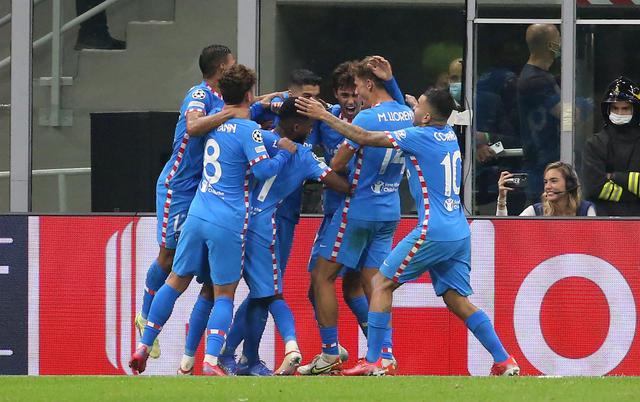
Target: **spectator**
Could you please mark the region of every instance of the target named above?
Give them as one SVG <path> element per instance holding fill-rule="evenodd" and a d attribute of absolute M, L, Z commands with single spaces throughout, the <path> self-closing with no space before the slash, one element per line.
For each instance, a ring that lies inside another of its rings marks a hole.
<path fill-rule="evenodd" d="M 559 159 L 560 110 L 560 89 L 554 77 L 549 71 L 554 62 L 560 55 L 560 33 L 554 25 L 546 24 L 534 24 L 529 26 L 526 32 L 526 41 L 530 52 L 530 56 L 520 75 L 518 83 L 518 99 L 522 145 L 524 153 L 523 166 L 525 172 L 529 174 L 529 184 L 526 191 L 530 203 L 537 198 L 542 186 L 543 171 L 546 165 Z"/>
<path fill-rule="evenodd" d="M 640 192 L 639 188 L 640 172 L 640 88 L 632 81 L 625 77 L 619 77 L 610 84 L 601 104 L 604 125 L 603 129 L 587 140 L 583 154 L 583 172 L 585 180 L 586 197 L 594 201 L 600 214 L 612 216 L 640 216 Z"/>
<path fill-rule="evenodd" d="M 104 10 L 85 21 L 81 23 L 75 48 L 76 50 L 87 49 L 122 50 L 126 48 L 126 42 L 115 39 L 111 36 L 108 29 L 106 12 Z M 88 11 L 103 2 L 105 0 L 76 0 L 76 13 L 78 16 Z"/>
<path fill-rule="evenodd" d="M 592 203 L 582 200 L 579 180 L 577 174 L 571 165 L 559 161 L 548 164 L 544 170 L 543 180 L 544 184 L 544 190 L 540 197 L 540 202 L 529 206 L 521 212 L 519 216 L 595 216 L 596 212 Z M 513 174 L 504 170 L 500 176 L 498 183 L 499 193 L 496 216 L 508 216 L 506 203 L 508 192 L 515 190 L 508 185 L 513 182 Z"/>

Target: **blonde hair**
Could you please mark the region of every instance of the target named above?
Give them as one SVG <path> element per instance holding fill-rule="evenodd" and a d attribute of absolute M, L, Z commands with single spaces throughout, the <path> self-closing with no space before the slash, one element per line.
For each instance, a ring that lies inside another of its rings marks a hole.
<path fill-rule="evenodd" d="M 544 171 L 544 176 L 550 170 L 555 169 L 560 171 L 565 181 L 565 189 L 568 199 L 568 213 L 562 215 L 556 203 L 549 202 L 544 191 L 541 195 L 541 202 L 544 216 L 576 216 L 582 200 L 581 196 L 579 179 L 575 170 L 570 164 L 558 161 L 559 162 L 553 162 L 547 165 Z"/>

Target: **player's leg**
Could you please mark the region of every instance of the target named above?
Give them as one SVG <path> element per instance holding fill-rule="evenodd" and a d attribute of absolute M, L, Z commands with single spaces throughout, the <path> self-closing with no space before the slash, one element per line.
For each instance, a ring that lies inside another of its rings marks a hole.
<path fill-rule="evenodd" d="M 432 281 L 437 295 L 442 296 L 446 305 L 457 317 L 461 319 L 474 335 L 493 357 L 495 364 L 491 370 L 492 374 L 505 375 L 519 375 L 519 368 L 516 362 L 505 350 L 487 314 L 469 301 L 468 296 L 473 293 L 470 284 L 470 237 L 456 242 L 440 242 L 440 247 L 447 247 L 451 249 L 451 256 L 448 260 L 435 265 L 430 270 Z"/>
<path fill-rule="evenodd" d="M 192 375 L 195 361 L 195 354 L 204 333 L 214 302 L 213 288 L 211 283 L 204 283 L 200 293 L 193 308 L 190 316 L 185 345 L 185 349 L 177 375 Z"/>
<path fill-rule="evenodd" d="M 236 310 L 232 322 L 228 335 L 218 360 L 220 366 L 230 375 L 236 374 L 237 368 L 236 355 L 236 351 L 241 342 L 245 339 L 245 335 L 247 330 L 247 311 L 250 298 L 246 297 Z"/>
<path fill-rule="evenodd" d="M 247 330 L 245 336 L 243 348 L 243 355 L 238 366 L 237 375 L 262 376 L 270 376 L 274 373 L 259 359 L 259 347 L 261 339 L 265 329 L 269 313 L 266 299 L 259 299 L 251 298 L 247 307 Z"/>
<path fill-rule="evenodd" d="M 367 337 L 367 324 L 369 307 L 369 303 L 363 287 L 363 277 L 361 272 L 349 269 L 345 269 L 342 278 L 342 285 L 343 299 L 354 315 L 365 337 Z"/>
<path fill-rule="evenodd" d="M 279 368 L 275 370 L 275 375 L 293 375 L 303 359 L 298 345 L 295 327 L 295 320 L 292 311 L 284 299 L 281 293 L 269 299 L 269 311 L 273 317 L 276 326 L 285 344 L 285 354 L 284 359 Z"/>
<path fill-rule="evenodd" d="M 233 302 L 236 289 L 241 277 L 244 255 L 244 245 L 242 233 L 232 231 L 216 225 L 210 225 L 207 240 L 209 266 L 211 267 L 211 278 L 214 285 L 215 302 L 207 326 L 207 343 L 202 373 L 206 375 L 221 376 L 227 375 L 218 363 L 218 358 L 231 324 L 233 313 Z"/>
<path fill-rule="evenodd" d="M 177 247 L 173 270 L 162 287 L 157 292 L 152 302 L 147 321 L 140 343 L 129 364 L 134 371 L 139 373 L 144 371 L 149 351 L 165 323 L 170 316 L 177 299 L 188 286 L 194 276 L 202 274 L 203 267 L 207 267 L 206 262 L 206 250 L 202 228 L 202 221 L 197 218 L 190 218 L 186 220 L 183 235 Z"/>

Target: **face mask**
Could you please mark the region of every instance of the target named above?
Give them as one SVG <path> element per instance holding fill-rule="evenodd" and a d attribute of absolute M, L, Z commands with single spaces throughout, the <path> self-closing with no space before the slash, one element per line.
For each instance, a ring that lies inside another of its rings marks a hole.
<path fill-rule="evenodd" d="M 450 83 L 449 86 L 449 91 L 452 96 L 456 101 L 456 102 L 460 103 L 461 99 L 462 82 L 457 82 L 455 83 Z"/>
<path fill-rule="evenodd" d="M 609 118 L 612 123 L 616 125 L 623 125 L 627 124 L 631 121 L 633 116 L 631 115 L 621 115 L 613 113 L 610 113 Z"/>

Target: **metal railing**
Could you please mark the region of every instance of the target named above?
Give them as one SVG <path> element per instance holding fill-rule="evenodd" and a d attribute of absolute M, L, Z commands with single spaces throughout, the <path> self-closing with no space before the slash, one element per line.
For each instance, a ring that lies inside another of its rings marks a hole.
<path fill-rule="evenodd" d="M 65 168 L 32 170 L 32 176 L 57 176 L 58 186 L 58 203 L 60 212 L 68 212 L 67 203 L 67 191 L 66 176 L 88 174 L 92 173 L 90 167 L 84 167 L 82 168 Z M 10 171 L 0 171 L 0 178 L 10 178 Z"/>

